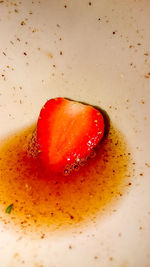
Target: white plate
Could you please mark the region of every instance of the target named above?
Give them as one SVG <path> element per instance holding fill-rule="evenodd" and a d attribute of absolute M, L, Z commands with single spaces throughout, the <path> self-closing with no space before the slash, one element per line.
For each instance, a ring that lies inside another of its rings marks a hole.
<path fill-rule="evenodd" d="M 107 111 L 113 124 L 122 132 L 126 139 L 132 155 L 133 161 L 136 163 L 134 177 L 131 178 L 132 184 L 128 193 L 117 206 L 116 211 L 97 221 L 82 228 L 82 235 L 79 229 L 66 231 L 59 235 L 47 235 L 42 239 L 37 235 L 23 234 L 19 229 L 13 230 L 0 225 L 0 266 L 4 266 L 67 267 L 81 266 L 82 267 L 111 266 L 128 267 L 126 266 L 146 267 L 150 266 L 150 197 L 149 190 L 150 186 L 149 173 L 150 159 L 149 155 L 150 141 L 149 137 L 150 123 L 149 115 L 150 89 L 150 37 L 149 24 L 150 4 L 149 0 L 121 1 L 114 0 L 108 1 L 103 0 L 79 1 L 46 0 L 36 1 L 0 1 L 0 30 L 1 34 L 0 63 L 0 123 L 1 127 L 0 136 L 2 138 L 18 129 L 31 124 L 37 119 L 40 109 L 44 102 L 51 97 L 62 96 L 100 106 Z"/>

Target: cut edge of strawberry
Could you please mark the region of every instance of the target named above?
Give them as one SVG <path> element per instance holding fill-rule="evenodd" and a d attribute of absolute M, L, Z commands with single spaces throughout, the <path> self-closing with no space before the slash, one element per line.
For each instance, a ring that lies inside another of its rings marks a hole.
<path fill-rule="evenodd" d="M 107 112 L 106 114 L 106 111 L 104 116 L 103 117 L 104 111 L 98 107 L 93 106 L 86 103 L 74 101 L 74 100 L 66 98 L 60 98 L 62 97 L 57 98 L 54 98 L 47 101 L 41 110 L 38 121 L 37 126 L 37 130 L 38 128 L 39 130 L 39 121 L 45 109 L 45 107 L 49 101 L 60 101 L 64 100 L 69 101 L 91 107 L 92 108 L 100 113 L 103 127 L 102 128 L 102 134 L 100 138 L 100 140 L 97 135 L 97 137 L 94 137 L 99 140 L 97 141 L 95 141 L 94 145 L 91 147 L 89 147 L 89 151 L 88 152 L 84 157 L 82 156 L 81 158 L 77 156 L 76 159 L 68 164 L 66 164 L 60 168 L 61 172 L 63 171 L 64 175 L 68 175 L 72 170 L 78 170 L 80 166 L 84 165 L 84 164 L 90 157 L 94 157 L 89 155 L 95 153 L 93 152 L 97 146 L 102 140 L 104 136 L 106 133 L 105 120 Z M 43 164 L 45 168 L 55 172 L 58 171 L 59 164 L 55 166 L 52 166 L 48 164 L 48 162 L 47 160 L 47 164 Z M 43 151 L 44 151 L 42 147 L 40 147 L 40 158 L 41 158 L 43 163 L 45 163 L 45 154 L 43 157 Z M 37 139 L 38 145 L 40 142 L 38 134 L 38 130 L 37 131 Z M 109 121 L 108 119 L 108 115 L 107 117 L 107 121 Z M 45 151 L 44 154 L 46 153 Z"/>

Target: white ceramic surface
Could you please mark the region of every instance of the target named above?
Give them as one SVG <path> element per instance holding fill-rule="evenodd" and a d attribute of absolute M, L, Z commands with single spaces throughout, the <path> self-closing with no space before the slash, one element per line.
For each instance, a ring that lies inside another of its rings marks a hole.
<path fill-rule="evenodd" d="M 100 106 L 108 112 L 112 121 L 122 132 L 125 136 L 135 163 L 135 175 L 132 180 L 132 186 L 128 194 L 119 205 L 116 212 L 82 230 L 82 236 L 79 230 L 66 232 L 59 236 L 47 236 L 43 240 L 36 236 L 27 235 L 20 239 L 20 233 L 5 229 L 0 225 L 0 266 L 5 267 L 31 266 L 38 267 L 95 267 L 100 266 L 109 267 L 150 267 L 150 167 L 150 157 L 149 153 L 150 145 L 149 131 L 150 127 L 149 107 L 150 99 L 150 32 L 149 28 L 150 22 L 150 0 L 127 0 L 123 1 L 117 0 L 93 0 L 89 1 L 67 0 L 13 1 L 5 0 L 0 2 L 0 110 L 0 138 L 35 121 L 44 102 L 51 97 L 62 96 Z M 68 249 L 70 244 L 73 249 Z"/>

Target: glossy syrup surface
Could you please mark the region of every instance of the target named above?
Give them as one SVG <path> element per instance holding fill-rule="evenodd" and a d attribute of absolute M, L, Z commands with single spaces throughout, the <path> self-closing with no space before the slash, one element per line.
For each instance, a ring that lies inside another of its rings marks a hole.
<path fill-rule="evenodd" d="M 82 223 L 87 223 L 91 221 L 95 221 L 97 217 L 107 211 L 113 205 L 115 201 L 122 197 L 123 193 L 129 182 L 129 166 L 130 160 L 128 151 L 121 133 L 111 126 L 108 134 L 101 143 L 99 148 L 96 153 L 96 157 L 88 161 L 78 172 L 72 172 L 69 176 L 46 174 L 43 169 L 38 158 L 34 158 L 29 156 L 27 151 L 29 142 L 32 136 L 35 126 L 31 126 L 23 131 L 18 132 L 1 143 L 0 148 L 0 218 L 2 223 L 9 227 L 15 226 L 22 229 L 32 231 L 47 229 L 49 232 L 58 229 L 65 229 L 69 227 L 75 227 Z M 14 204 L 10 214 L 6 213 L 6 209 L 10 204 Z"/>

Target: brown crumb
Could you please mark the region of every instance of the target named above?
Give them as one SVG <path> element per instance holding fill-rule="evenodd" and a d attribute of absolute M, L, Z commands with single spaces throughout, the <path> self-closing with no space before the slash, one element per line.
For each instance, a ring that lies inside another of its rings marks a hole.
<path fill-rule="evenodd" d="M 38 31 L 35 27 L 32 31 L 32 33 L 34 33 Z"/>
<path fill-rule="evenodd" d="M 53 54 L 51 52 L 47 52 L 49 53 L 46 53 L 49 58 L 52 59 L 53 58 Z"/>
<path fill-rule="evenodd" d="M 143 54 L 146 56 L 150 55 L 146 52 L 146 53 Z"/>
<path fill-rule="evenodd" d="M 93 5 L 91 4 L 93 3 L 89 2 L 89 6 Z"/>
<path fill-rule="evenodd" d="M 150 78 L 150 76 L 148 75 L 144 75 L 145 78 Z"/>
<path fill-rule="evenodd" d="M 94 256 L 94 259 L 97 260 L 98 258 L 98 256 Z"/>
<path fill-rule="evenodd" d="M 142 230 L 143 229 L 141 225 L 139 228 L 139 230 Z"/>
<path fill-rule="evenodd" d="M 58 27 L 60 27 L 60 25 L 58 24 L 55 25 Z"/>
<path fill-rule="evenodd" d="M 38 51 L 40 51 L 40 48 L 37 48 Z"/>
<path fill-rule="evenodd" d="M 62 53 L 64 52 L 60 51 L 60 55 L 64 54 Z"/>
<path fill-rule="evenodd" d="M 42 232 L 41 239 L 44 239 L 45 238 L 45 234 L 43 233 Z"/>
<path fill-rule="evenodd" d="M 3 55 L 6 56 L 6 54 L 7 53 L 3 52 Z"/>
<path fill-rule="evenodd" d="M 112 261 L 113 261 L 113 257 L 109 257 L 109 260 Z"/>
<path fill-rule="evenodd" d="M 64 8 L 67 8 L 67 5 L 64 5 Z"/>
<path fill-rule="evenodd" d="M 113 31 L 112 34 L 115 35 L 116 33 L 116 31 Z"/>
<path fill-rule="evenodd" d="M 24 26 L 25 24 L 25 22 L 23 20 L 20 24 L 22 25 L 20 26 Z"/>
<path fill-rule="evenodd" d="M 146 163 L 145 162 L 145 166 L 146 166 L 150 168 L 150 164 Z"/>
<path fill-rule="evenodd" d="M 27 56 L 27 54 L 28 53 L 24 52 L 24 55 Z"/>
<path fill-rule="evenodd" d="M 56 66 L 54 63 L 53 65 L 54 69 Z"/>
<path fill-rule="evenodd" d="M 140 173 L 140 176 L 143 176 L 143 173 Z"/>
<path fill-rule="evenodd" d="M 121 231 L 119 234 L 118 232 L 118 237 L 121 237 L 122 235 Z"/>
<path fill-rule="evenodd" d="M 19 13 L 19 12 L 16 8 L 14 11 L 15 13 Z"/>
<path fill-rule="evenodd" d="M 145 104 L 145 101 L 143 100 L 141 100 L 141 104 Z"/>
<path fill-rule="evenodd" d="M 130 181 L 128 184 L 129 186 L 133 184 L 131 183 Z"/>
<path fill-rule="evenodd" d="M 69 245 L 69 249 L 72 249 L 72 245 Z"/>

